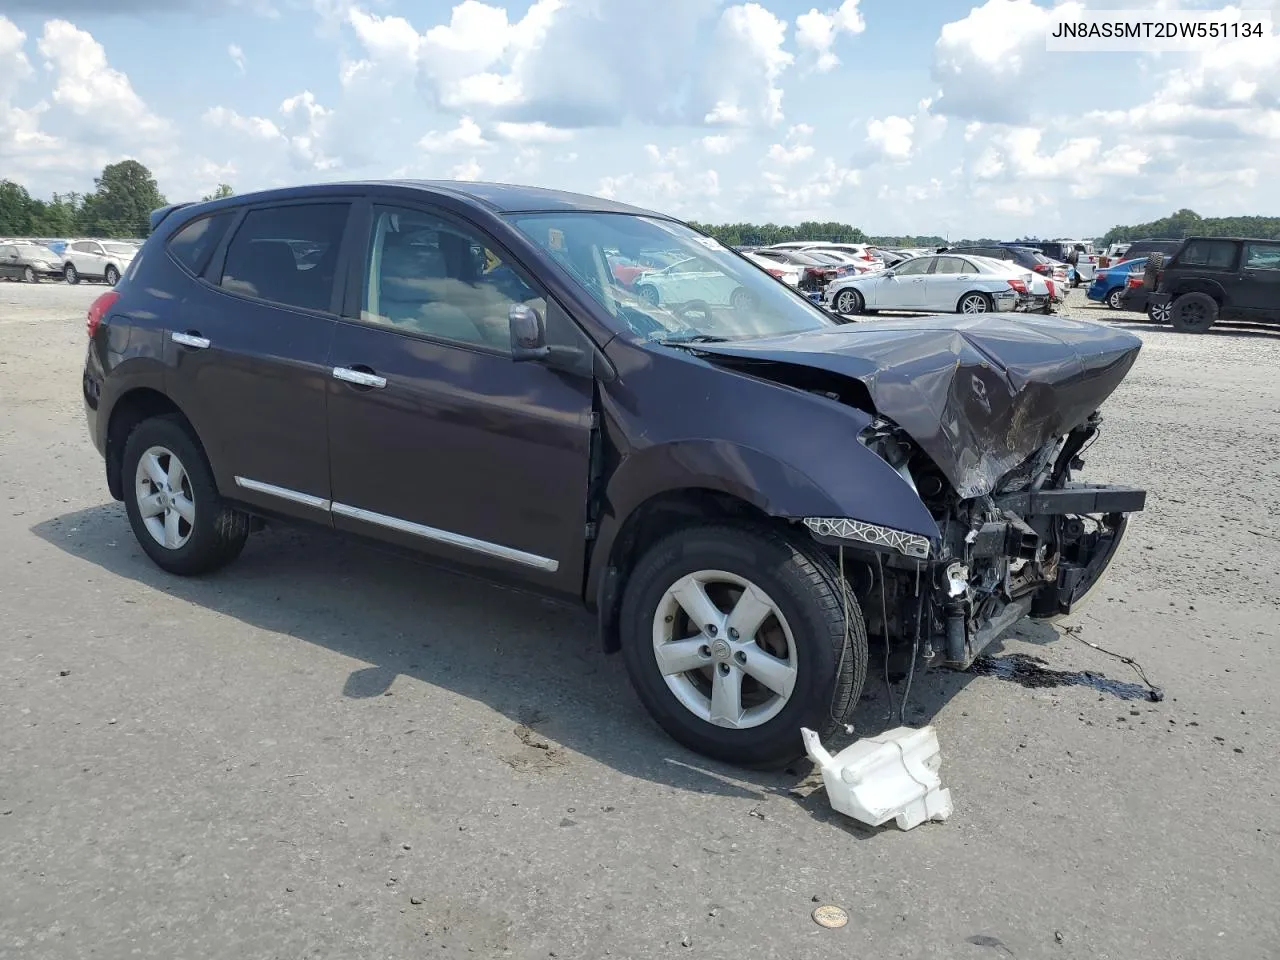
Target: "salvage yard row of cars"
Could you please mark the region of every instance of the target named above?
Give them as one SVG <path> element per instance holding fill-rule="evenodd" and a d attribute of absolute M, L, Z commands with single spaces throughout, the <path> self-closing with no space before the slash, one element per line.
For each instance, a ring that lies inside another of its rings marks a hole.
<path fill-rule="evenodd" d="M 64 280 L 73 284 L 86 280 L 104 282 L 112 286 L 116 284 L 140 249 L 141 241 L 92 239 L 76 240 L 43 240 L 13 239 L 0 241 L 0 279 L 33 282 L 44 280 Z"/>
<path fill-rule="evenodd" d="M 1100 432 L 1100 408 L 1135 363 L 1142 341 L 1124 329 L 1065 318 L 977 312 L 858 322 L 831 313 L 770 273 L 680 221 L 605 199 L 483 182 L 377 182 L 284 188 L 155 211 L 144 252 L 89 309 L 82 391 L 89 432 L 142 550 L 164 571 L 191 577 L 232 563 L 253 531 L 271 523 L 311 523 L 584 605 L 596 613 L 603 650 L 621 652 L 638 698 L 672 738 L 713 758 L 746 765 L 782 765 L 802 753 L 802 727 L 826 737 L 849 720 L 867 679 L 870 636 L 907 654 L 962 668 L 1019 619 L 1067 614 L 1101 581 L 1146 493 L 1134 487 L 1080 483 L 1081 454 Z M 837 284 L 874 278 L 950 282 L 958 265 L 1008 300 L 1009 280 L 982 257 L 932 253 L 874 272 L 834 263 Z"/>

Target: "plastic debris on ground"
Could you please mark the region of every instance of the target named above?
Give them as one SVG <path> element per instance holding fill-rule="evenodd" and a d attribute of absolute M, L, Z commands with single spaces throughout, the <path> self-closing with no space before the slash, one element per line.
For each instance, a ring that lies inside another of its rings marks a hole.
<path fill-rule="evenodd" d="M 950 791 L 942 788 L 939 773 L 941 760 L 939 744 L 934 726 L 919 728 L 900 727 L 857 741 L 833 756 L 824 748 L 817 733 L 805 727 L 801 730 L 807 755 L 820 767 L 829 802 L 835 810 L 870 826 L 879 826 L 893 819 L 901 830 L 908 830 L 926 821 L 944 821 L 951 815 L 953 808 Z"/>

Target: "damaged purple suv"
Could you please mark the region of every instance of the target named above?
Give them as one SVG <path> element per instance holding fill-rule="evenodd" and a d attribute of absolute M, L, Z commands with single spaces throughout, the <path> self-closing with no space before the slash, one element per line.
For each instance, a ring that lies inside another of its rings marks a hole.
<path fill-rule="evenodd" d="M 83 387 L 90 432 L 141 546 L 161 568 L 180 575 L 203 574 L 231 561 L 264 522 L 308 522 L 408 550 L 436 561 L 586 604 L 597 613 L 604 649 L 621 650 L 638 695 L 659 724 L 684 745 L 729 762 L 767 766 L 799 755 L 802 725 L 825 734 L 851 714 L 866 679 L 869 636 L 960 668 L 1017 619 L 1064 614 L 1099 582 L 1145 494 L 1139 489 L 1076 483 L 1081 452 L 1099 431 L 1098 409 L 1135 363 L 1141 341 L 1116 329 L 1054 317 L 955 316 L 845 324 L 709 237 L 659 214 L 589 197 L 497 184 L 374 182 L 290 188 L 156 211 L 151 236 L 121 282 L 92 306 Z M 625 260 L 654 269 L 620 278 L 612 265 Z"/>

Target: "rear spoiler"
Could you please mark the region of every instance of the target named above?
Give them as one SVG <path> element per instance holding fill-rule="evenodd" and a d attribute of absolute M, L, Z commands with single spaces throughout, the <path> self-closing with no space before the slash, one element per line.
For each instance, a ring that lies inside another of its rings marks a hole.
<path fill-rule="evenodd" d="M 191 205 L 194 202 L 188 201 L 169 205 L 156 209 L 150 214 L 149 225 L 150 232 L 153 233 L 170 214 L 178 210 Z"/>

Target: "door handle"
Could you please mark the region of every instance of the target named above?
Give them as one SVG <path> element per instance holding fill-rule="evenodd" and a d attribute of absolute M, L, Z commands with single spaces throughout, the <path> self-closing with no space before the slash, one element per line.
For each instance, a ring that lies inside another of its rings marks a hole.
<path fill-rule="evenodd" d="M 966 281 L 971 279 L 972 278 L 968 275 L 962 275 L 957 278 L 960 280 Z"/>
<path fill-rule="evenodd" d="M 201 336 L 197 333 L 192 332 L 188 333 L 173 332 L 170 337 L 175 343 L 195 349 L 207 349 L 210 345 L 210 340 Z"/>
<path fill-rule="evenodd" d="M 386 378 L 375 374 L 371 370 L 347 367 L 334 367 L 332 371 L 334 378 L 354 385 L 378 389 L 385 388 L 387 382 Z"/>

